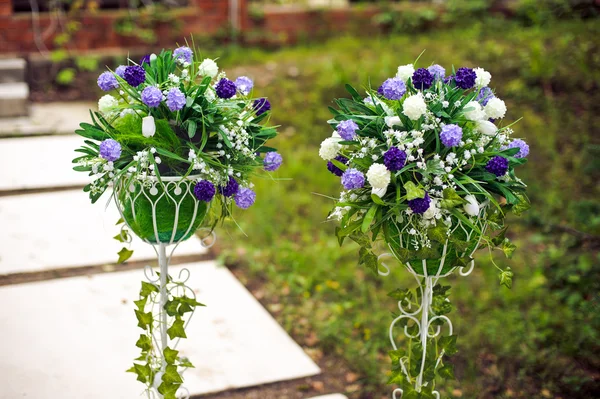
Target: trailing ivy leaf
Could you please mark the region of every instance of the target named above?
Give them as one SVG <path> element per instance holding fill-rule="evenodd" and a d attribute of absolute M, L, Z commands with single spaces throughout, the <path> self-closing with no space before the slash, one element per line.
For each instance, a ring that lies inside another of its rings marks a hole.
<path fill-rule="evenodd" d="M 191 363 L 187 357 L 181 357 L 177 359 L 178 365 L 181 367 L 191 368 L 195 368 L 195 366 Z"/>
<path fill-rule="evenodd" d="M 469 244 L 467 241 L 463 241 L 459 239 L 458 239 L 451 235 L 449 238 L 449 240 L 454 246 L 458 251 L 463 252 L 467 250 L 469 246 Z"/>
<path fill-rule="evenodd" d="M 159 393 L 163 394 L 163 399 L 177 399 L 176 393 L 179 388 L 181 385 L 181 383 L 168 383 L 162 382 L 158 388 Z"/>
<path fill-rule="evenodd" d="M 145 329 L 152 324 L 153 319 L 152 314 L 151 312 L 145 313 L 143 311 L 135 310 L 135 313 L 138 320 L 138 326 L 143 329 Z"/>
<path fill-rule="evenodd" d="M 378 263 L 377 256 L 373 254 L 370 250 L 363 247 L 361 247 L 359 251 L 359 264 L 366 266 L 370 270 L 374 273 L 377 274 Z"/>
<path fill-rule="evenodd" d="M 179 351 L 175 350 L 172 349 L 167 346 L 163 352 L 164 357 L 167 364 L 171 365 L 174 364 L 177 358 Z"/>
<path fill-rule="evenodd" d="M 443 198 L 440 202 L 440 207 L 447 209 L 451 209 L 460 205 L 461 205 L 467 202 L 457 194 L 454 189 L 450 188 L 443 189 Z"/>
<path fill-rule="evenodd" d="M 170 384 L 179 384 L 183 383 L 183 380 L 179 374 L 177 370 L 177 366 L 176 366 L 172 364 L 168 364 L 165 369 L 165 373 L 162 377 L 162 381 L 165 383 Z"/>
<path fill-rule="evenodd" d="M 443 366 L 437 369 L 437 372 L 439 376 L 447 380 L 453 380 L 455 379 L 454 370 L 454 366 L 448 363 Z"/>
<path fill-rule="evenodd" d="M 397 289 L 387 294 L 389 298 L 390 297 L 398 301 L 410 300 L 412 298 L 412 294 L 409 289 L 403 289 L 397 288 Z"/>
<path fill-rule="evenodd" d="M 433 242 L 432 243 L 431 247 L 425 247 L 421 248 L 417 251 L 414 252 L 415 257 L 420 260 L 427 259 L 437 259 L 440 257 L 439 248 L 439 243 Z"/>
<path fill-rule="evenodd" d="M 188 305 L 192 307 L 203 306 L 203 307 L 207 305 L 205 305 L 199 302 L 194 298 L 185 296 L 181 296 L 183 297 L 179 297 L 179 301 L 183 304 L 184 304 Z"/>
<path fill-rule="evenodd" d="M 136 343 L 136 346 L 144 351 L 149 351 L 152 347 L 152 342 L 150 337 L 146 335 L 140 335 L 140 337 Z"/>
<path fill-rule="evenodd" d="M 531 208 L 531 204 L 529 199 L 525 193 L 520 193 L 516 194 L 517 199 L 518 197 L 519 202 L 514 205 L 511 209 L 514 214 L 518 216 L 520 215 Z"/>
<path fill-rule="evenodd" d="M 508 228 L 508 226 L 505 226 L 492 240 L 492 244 L 495 246 L 500 246 L 503 242 L 505 240 L 505 236 Z"/>
<path fill-rule="evenodd" d="M 499 274 L 500 282 L 500 284 L 505 286 L 510 289 L 512 288 L 512 278 L 514 274 L 509 266 L 507 269 Z"/>
<path fill-rule="evenodd" d="M 123 233 L 125 234 L 120 233 L 113 237 L 113 239 L 114 239 L 122 243 L 123 243 L 127 242 L 129 238 L 129 233 L 128 235 L 127 231 L 123 230 Z M 125 237 L 122 236 L 124 235 Z"/>
<path fill-rule="evenodd" d="M 187 338 L 184 328 L 184 321 L 179 318 L 174 321 L 172 326 L 167 330 L 167 334 L 169 335 L 170 339 L 173 339 L 177 337 L 183 338 Z"/>
<path fill-rule="evenodd" d="M 448 228 L 442 222 L 438 222 L 436 226 L 427 230 L 428 237 L 432 240 L 434 240 L 440 243 L 445 243 L 448 238 Z"/>
<path fill-rule="evenodd" d="M 406 356 L 406 351 L 402 349 L 398 349 L 396 350 L 392 350 L 388 351 L 388 354 L 391 360 L 392 365 L 395 366 L 399 365 L 400 359 Z"/>
<path fill-rule="evenodd" d="M 127 370 L 127 372 L 131 372 L 136 374 L 137 376 L 137 380 L 143 383 L 148 383 L 149 378 L 151 371 L 150 366 L 146 364 L 147 365 L 143 365 L 135 363 L 134 363 L 133 367 Z"/>
<path fill-rule="evenodd" d="M 147 302 L 148 297 L 147 296 L 135 301 L 134 302 L 134 303 L 138 309 L 139 310 L 143 312 L 144 309 Z"/>
<path fill-rule="evenodd" d="M 408 182 L 404 184 L 404 189 L 406 190 L 407 194 L 407 200 L 411 200 L 419 198 L 424 198 L 425 194 L 425 192 L 422 188 L 418 187 L 411 181 Z"/>
<path fill-rule="evenodd" d="M 363 233 L 355 232 L 353 232 L 353 233 L 349 235 L 349 238 L 356 242 L 359 246 L 369 248 L 371 247 L 370 241 L 367 235 Z"/>
<path fill-rule="evenodd" d="M 502 243 L 502 247 L 501 248 L 507 258 L 511 259 L 513 254 L 516 249 L 516 245 L 515 245 L 507 238 L 506 237 Z"/>
<path fill-rule="evenodd" d="M 179 303 L 178 298 L 174 298 L 173 300 L 169 300 L 165 303 L 164 308 L 168 315 L 172 317 L 178 314 L 178 309 Z"/>
<path fill-rule="evenodd" d="M 133 255 L 133 251 L 124 247 L 117 253 L 119 256 L 117 263 L 120 264 L 124 263 L 127 260 Z"/>
<path fill-rule="evenodd" d="M 159 292 L 159 290 L 157 286 L 153 284 L 143 281 L 141 283 L 142 287 L 140 291 L 140 295 L 141 297 L 145 297 L 149 296 L 152 292 Z"/>
<path fill-rule="evenodd" d="M 438 346 L 439 348 L 444 350 L 445 354 L 449 356 L 453 355 L 457 353 L 456 342 L 457 338 L 456 335 L 449 335 L 451 336 L 447 336 L 441 337 L 438 341 Z"/>
<path fill-rule="evenodd" d="M 393 370 L 387 382 L 387 384 L 402 384 L 406 381 L 406 377 L 400 368 L 395 370 Z"/>

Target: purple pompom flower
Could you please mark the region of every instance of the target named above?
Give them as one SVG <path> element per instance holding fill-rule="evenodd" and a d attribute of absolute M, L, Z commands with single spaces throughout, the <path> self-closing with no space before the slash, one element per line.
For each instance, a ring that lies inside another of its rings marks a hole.
<path fill-rule="evenodd" d="M 256 112 L 257 117 L 258 116 L 270 110 L 271 109 L 271 105 L 268 99 L 266 98 L 262 98 L 260 99 L 256 99 L 253 104 L 253 108 Z"/>
<path fill-rule="evenodd" d="M 268 152 L 265 156 L 263 163 L 264 165 L 264 169 L 267 171 L 274 171 L 278 169 L 281 165 L 283 160 L 281 155 L 279 153 L 275 152 Z"/>
<path fill-rule="evenodd" d="M 239 188 L 239 184 L 231 175 L 227 184 L 228 185 L 219 187 L 219 192 L 226 197 L 230 197 L 236 193 L 237 193 Z"/>
<path fill-rule="evenodd" d="M 344 172 L 339 168 L 332 162 L 328 161 L 327 165 L 327 169 L 332 173 L 337 176 L 342 176 Z M 348 158 L 347 158 L 343 156 L 339 155 L 333 158 L 344 165 L 348 163 Z"/>
<path fill-rule="evenodd" d="M 389 171 L 393 172 L 401 170 L 404 166 L 406 161 L 407 156 L 406 152 L 396 147 L 392 147 L 387 151 L 385 152 L 383 157 L 384 159 L 384 164 Z"/>
<path fill-rule="evenodd" d="M 119 84 L 116 78 L 112 72 L 104 72 L 98 77 L 97 82 L 98 86 L 104 91 L 109 91 L 118 87 L 119 87 Z"/>
<path fill-rule="evenodd" d="M 362 188 L 365 182 L 365 177 L 363 173 L 358 170 L 354 168 L 349 168 L 343 173 L 341 181 L 344 188 L 348 190 Z"/>
<path fill-rule="evenodd" d="M 382 84 L 381 88 L 381 92 L 386 99 L 393 100 L 397 100 L 401 99 L 406 92 L 406 86 L 404 82 L 399 78 L 389 78 Z"/>
<path fill-rule="evenodd" d="M 508 167 L 509 163 L 507 159 L 501 156 L 495 156 L 489 160 L 485 167 L 487 171 L 499 177 L 504 175 L 508 171 Z"/>
<path fill-rule="evenodd" d="M 114 162 L 120 157 L 121 153 L 121 147 L 120 143 L 113 139 L 107 139 L 102 141 L 99 148 L 101 157 L 108 161 Z"/>
<path fill-rule="evenodd" d="M 427 192 L 426 191 L 424 198 L 418 198 L 411 200 L 408 201 L 408 204 L 411 210 L 416 214 L 422 214 L 426 212 L 429 208 L 430 206 L 431 200 Z"/>
<path fill-rule="evenodd" d="M 186 102 L 186 98 L 179 88 L 172 88 L 167 94 L 166 103 L 169 109 L 173 112 L 181 110 L 185 106 Z"/>
<path fill-rule="evenodd" d="M 244 187 L 240 187 L 235 195 L 234 199 L 237 206 L 242 209 L 246 209 L 253 205 L 256 199 L 256 193 L 249 188 Z"/>
<path fill-rule="evenodd" d="M 495 96 L 492 91 L 489 87 L 482 87 L 479 92 L 478 96 L 476 97 L 476 101 L 477 101 L 483 106 L 487 105 L 488 101 L 493 98 L 495 97 Z"/>
<path fill-rule="evenodd" d="M 228 99 L 232 97 L 236 94 L 237 89 L 235 83 L 226 78 L 222 78 L 217 84 L 215 88 L 218 97 L 224 99 Z"/>
<path fill-rule="evenodd" d="M 443 127 L 440 134 L 440 140 L 445 147 L 451 147 L 458 146 L 462 140 L 463 132 L 461 127 L 457 125 L 453 124 L 448 124 Z"/>
<path fill-rule="evenodd" d="M 210 202 L 213 198 L 216 192 L 215 186 L 212 182 L 205 180 L 201 180 L 197 182 L 194 188 L 194 194 L 199 201 Z"/>
<path fill-rule="evenodd" d="M 428 70 L 435 80 L 444 80 L 445 76 L 445 68 L 437 64 L 435 64 L 428 67 Z"/>
<path fill-rule="evenodd" d="M 474 87 L 476 78 L 476 74 L 473 69 L 467 68 L 462 67 L 457 70 L 454 79 L 458 87 L 466 90 Z"/>
<path fill-rule="evenodd" d="M 119 65 L 115 70 L 115 74 L 122 78 L 124 77 L 125 69 L 126 71 L 126 66 L 122 65 Z"/>
<path fill-rule="evenodd" d="M 358 130 L 358 125 L 352 120 L 344 120 L 339 123 L 337 127 L 337 131 L 342 139 L 350 141 L 356 137 L 356 130 Z"/>
<path fill-rule="evenodd" d="M 412 77 L 412 82 L 414 87 L 418 89 L 423 90 L 430 88 L 433 82 L 434 78 L 432 74 L 428 70 L 424 68 L 418 68 L 414 73 Z"/>
<path fill-rule="evenodd" d="M 150 54 L 145 54 L 140 60 L 139 66 L 140 65 L 141 67 L 145 63 L 149 65 L 151 60 L 150 59 Z"/>
<path fill-rule="evenodd" d="M 506 148 L 510 149 L 513 148 L 519 148 L 519 152 L 518 152 L 513 156 L 516 158 L 526 158 L 529 153 L 529 145 L 524 141 L 520 139 L 516 139 L 511 142 L 510 142 Z"/>
<path fill-rule="evenodd" d="M 148 106 L 148 107 L 155 108 L 159 106 L 162 100 L 162 94 L 161 90 L 154 86 L 148 86 L 142 91 L 141 96 L 142 102 Z"/>
<path fill-rule="evenodd" d="M 249 94 L 253 87 L 253 81 L 249 78 L 245 76 L 240 76 L 235 80 L 235 84 L 239 92 L 245 95 Z"/>
<path fill-rule="evenodd" d="M 173 51 L 173 56 L 176 60 L 178 62 L 182 64 L 184 63 L 191 64 L 192 60 L 192 51 L 189 47 L 183 46 L 178 48 Z"/>
<path fill-rule="evenodd" d="M 136 65 L 126 67 L 123 78 L 127 83 L 133 87 L 136 87 L 145 82 L 146 78 L 146 73 L 143 67 Z"/>

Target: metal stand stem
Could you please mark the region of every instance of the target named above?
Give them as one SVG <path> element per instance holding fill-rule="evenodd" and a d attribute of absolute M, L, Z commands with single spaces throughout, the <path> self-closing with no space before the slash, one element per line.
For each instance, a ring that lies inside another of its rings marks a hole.
<path fill-rule="evenodd" d="M 161 243 L 158 246 L 158 258 L 160 273 L 160 284 L 159 288 L 160 298 L 160 308 L 159 312 L 160 318 L 161 353 L 161 358 L 163 358 L 161 367 L 161 371 L 164 372 L 166 368 L 166 361 L 164 361 L 164 351 L 168 344 L 167 327 L 168 329 L 167 320 L 167 314 L 165 308 L 168 298 L 167 286 L 168 276 L 168 259 L 166 253 L 167 244 Z"/>

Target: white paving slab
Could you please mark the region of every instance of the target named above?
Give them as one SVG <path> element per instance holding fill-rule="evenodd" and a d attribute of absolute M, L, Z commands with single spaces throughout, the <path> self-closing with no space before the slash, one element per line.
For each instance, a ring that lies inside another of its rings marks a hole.
<path fill-rule="evenodd" d="M 55 103 L 35 103 L 30 105 L 29 112 L 29 116 L 25 117 L 5 118 L 0 119 L 0 136 L 15 135 L 36 135 L 59 134 L 71 134 L 78 129 L 81 122 L 91 122 L 89 111 L 90 108 L 96 110 L 98 106 L 94 103 L 88 102 L 59 102 Z"/>
<path fill-rule="evenodd" d="M 106 193 L 97 203 L 92 205 L 86 193 L 81 190 L 68 190 L 68 191 L 0 197 L 0 274 L 49 270 L 58 268 L 115 263 L 118 257 L 116 253 L 124 246 L 113 238 L 121 229 L 114 224 L 120 217 L 117 208 Z M 155 259 L 156 255 L 152 247 L 135 238 L 130 247 L 135 251 L 132 260 Z M 177 248 L 175 255 L 202 254 L 206 252 L 196 237 L 192 237 Z"/>
<path fill-rule="evenodd" d="M 0 318 L 2 322 L 2 338 L 0 342 L 0 374 L 3 382 L 0 386 L 0 399 L 30 398 L 41 399 L 139 399 L 144 386 L 135 380 L 134 374 L 124 372 L 138 354 L 134 345 L 139 335 L 132 302 L 137 297 L 142 271 L 130 271 L 11 286 L 0 287 Z M 292 379 L 318 374 L 320 370 L 313 362 L 227 269 L 216 267 L 214 262 L 202 262 L 187 266 L 191 272 L 190 286 L 197 291 L 198 300 L 206 304 L 207 308 L 199 308 L 187 329 L 188 340 L 182 340 L 179 348 L 197 367 L 185 372 L 185 386 L 195 395 Z M 181 267 L 173 267 L 170 275 L 176 275 Z"/>
<path fill-rule="evenodd" d="M 65 135 L 63 136 L 51 136 L 20 138 L 11 138 L 0 140 L 0 191 L 4 191 L 41 188 L 83 186 L 90 182 L 90 178 L 86 173 L 74 171 L 72 161 L 78 155 L 74 150 L 83 144 L 83 138 L 76 135 Z"/>

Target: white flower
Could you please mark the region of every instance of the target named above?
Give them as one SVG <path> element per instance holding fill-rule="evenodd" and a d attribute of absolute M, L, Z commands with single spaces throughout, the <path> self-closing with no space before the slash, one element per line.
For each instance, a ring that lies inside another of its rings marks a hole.
<path fill-rule="evenodd" d="M 485 120 L 481 120 L 476 122 L 476 129 L 480 132 L 485 135 L 492 136 L 494 136 L 498 130 L 498 128 L 492 122 Z"/>
<path fill-rule="evenodd" d="M 482 107 L 481 106 L 477 101 L 471 101 L 465 105 L 465 108 L 470 108 L 469 110 L 465 111 L 464 112 L 465 117 L 469 120 L 473 121 L 477 121 L 482 120 L 485 118 L 485 114 Z"/>
<path fill-rule="evenodd" d="M 341 147 L 338 143 L 339 139 L 333 137 L 329 137 L 324 140 L 321 144 L 319 152 L 319 156 L 323 159 L 328 161 L 336 157 Z"/>
<path fill-rule="evenodd" d="M 464 199 L 468 202 L 464 206 L 464 210 L 468 215 L 473 216 L 477 216 L 479 213 L 479 204 L 476 199 L 475 196 L 471 195 L 467 195 Z"/>
<path fill-rule="evenodd" d="M 219 72 L 218 66 L 214 60 L 208 58 L 203 60 L 201 64 L 199 66 L 198 74 L 204 76 L 209 76 L 213 78 L 218 75 L 218 70 Z"/>
<path fill-rule="evenodd" d="M 100 112 L 104 114 L 108 113 L 118 106 L 118 101 L 111 95 L 105 95 L 99 99 L 98 104 L 98 108 Z"/>
<path fill-rule="evenodd" d="M 408 65 L 399 66 L 397 72 L 396 77 L 399 78 L 405 82 L 410 78 L 412 78 L 413 75 L 415 71 L 413 64 L 406 64 Z"/>
<path fill-rule="evenodd" d="M 205 97 L 207 101 L 212 102 L 216 99 L 216 95 L 214 89 L 213 89 L 209 87 L 205 92 L 204 97 Z"/>
<path fill-rule="evenodd" d="M 142 119 L 142 133 L 144 137 L 148 138 L 154 136 L 156 129 L 154 118 L 151 116 L 147 116 L 143 118 Z"/>
<path fill-rule="evenodd" d="M 404 101 L 403 106 L 403 114 L 410 118 L 412 121 L 417 120 L 426 112 L 427 108 L 426 104 L 420 91 L 418 94 L 410 96 Z"/>
<path fill-rule="evenodd" d="M 375 189 L 382 189 L 386 188 L 390 184 L 391 178 L 391 173 L 384 164 L 374 163 L 368 170 L 366 175 L 367 179 L 371 186 Z"/>
<path fill-rule="evenodd" d="M 476 78 L 475 82 L 477 87 L 484 87 L 488 86 L 491 80 L 491 74 L 483 69 L 484 68 L 475 68 L 474 70 L 476 74 Z"/>
<path fill-rule="evenodd" d="M 372 190 L 372 194 L 373 194 L 381 198 L 386 194 L 387 190 L 387 186 L 382 188 L 377 188 L 373 187 Z"/>
<path fill-rule="evenodd" d="M 494 118 L 492 119 L 501 118 L 505 116 L 507 109 L 504 101 L 496 97 L 490 99 L 485 107 L 485 113 L 488 118 Z"/>
<path fill-rule="evenodd" d="M 437 201 L 433 199 L 432 198 L 429 208 L 423 214 L 423 218 L 430 220 L 430 219 L 434 219 L 439 212 L 439 210 L 437 206 Z"/>
<path fill-rule="evenodd" d="M 403 125 L 399 117 L 397 116 L 386 116 L 384 119 L 387 126 L 391 128 L 392 127 L 396 125 L 400 126 L 404 126 Z"/>

